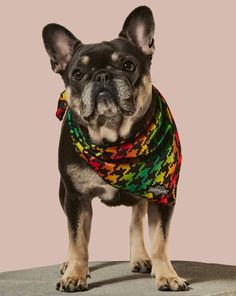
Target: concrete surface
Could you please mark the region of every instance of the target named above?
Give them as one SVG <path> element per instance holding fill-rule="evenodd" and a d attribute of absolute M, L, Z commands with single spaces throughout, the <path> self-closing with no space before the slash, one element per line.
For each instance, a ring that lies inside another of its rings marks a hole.
<path fill-rule="evenodd" d="M 189 290 L 184 292 L 166 292 L 158 291 L 155 286 L 150 274 L 131 273 L 129 269 L 129 263 L 117 261 L 115 262 L 91 262 L 90 267 L 91 279 L 88 279 L 89 286 L 89 290 L 84 292 L 74 292 L 74 295 L 81 293 L 85 296 L 96 295 L 107 296 L 105 295 L 114 296 L 130 295 L 141 296 L 152 296 L 156 295 L 171 296 L 175 294 L 188 296 L 198 296 L 202 295 L 207 296 L 211 295 L 215 296 L 226 295 L 236 295 L 236 266 L 230 266 L 218 264 L 212 264 L 195 262 L 179 261 L 173 261 L 172 263 L 179 275 L 189 280 L 190 284 Z M 41 267 L 30 269 L 0 273 L 0 296 L 46 296 L 61 295 L 61 293 L 65 295 L 72 294 L 66 292 L 60 292 L 55 289 L 56 282 L 60 278 L 59 265 L 53 265 L 55 266 Z"/>

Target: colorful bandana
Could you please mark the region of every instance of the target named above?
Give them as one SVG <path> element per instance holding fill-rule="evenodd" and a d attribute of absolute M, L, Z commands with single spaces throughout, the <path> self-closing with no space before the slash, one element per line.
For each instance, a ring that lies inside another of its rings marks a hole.
<path fill-rule="evenodd" d="M 131 140 L 122 142 L 118 144 L 111 146 L 106 145 L 102 146 L 98 146 L 90 142 L 88 138 L 84 135 L 79 127 L 74 122 L 71 112 L 68 110 L 68 122 L 73 143 L 77 152 L 86 162 L 105 182 L 114 187 L 145 198 L 154 202 L 170 206 L 175 204 L 176 200 L 176 192 L 182 158 L 181 153 L 181 148 L 178 134 L 175 123 L 165 100 L 158 90 L 153 87 L 153 92 L 156 102 L 156 113 L 154 118 L 153 118 L 144 132 L 137 135 Z M 57 111 L 58 116 L 61 121 L 66 109 L 66 92 L 63 92 L 60 97 L 58 105 L 60 111 Z"/>
<path fill-rule="evenodd" d="M 56 117 L 61 121 L 63 119 L 65 112 L 67 108 L 67 96 L 66 91 L 63 91 L 60 95 L 58 102 L 58 104 L 56 112 Z"/>

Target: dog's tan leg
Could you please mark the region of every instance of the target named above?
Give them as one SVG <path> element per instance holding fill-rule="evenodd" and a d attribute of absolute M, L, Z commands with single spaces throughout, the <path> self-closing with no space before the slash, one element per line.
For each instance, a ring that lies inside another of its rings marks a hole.
<path fill-rule="evenodd" d="M 64 274 L 68 265 L 69 259 L 70 257 L 71 247 L 69 242 L 69 247 L 66 261 L 61 264 L 60 267 L 60 273 L 63 274 Z"/>
<path fill-rule="evenodd" d="M 88 264 L 88 245 L 90 236 L 90 232 L 92 215 L 91 203 L 79 210 L 77 218 L 75 219 L 77 213 L 70 213 L 68 220 L 69 242 L 70 247 L 69 252 L 69 256 L 68 260 L 67 267 L 61 279 L 57 284 L 56 288 L 61 291 L 65 291 L 69 292 L 86 290 L 88 287 L 87 282 L 87 278 L 89 273 Z"/>
<path fill-rule="evenodd" d="M 149 229 L 151 241 L 151 252 L 152 270 L 152 274 L 155 279 L 156 284 L 159 290 L 171 290 L 175 291 L 180 290 L 186 290 L 188 283 L 185 279 L 179 277 L 175 271 L 169 259 L 167 247 L 168 237 L 170 222 L 174 207 L 169 207 L 153 204 L 155 203 L 150 202 L 148 206 L 148 217 Z"/>
<path fill-rule="evenodd" d="M 61 177 L 60 181 L 59 192 L 59 196 L 60 202 L 64 212 L 65 212 L 66 215 L 65 203 L 66 193 L 66 191 L 65 186 L 63 181 Z M 69 247 L 67 255 L 67 257 L 66 261 L 61 264 L 59 269 L 61 274 L 64 274 L 66 269 L 68 265 L 68 261 L 70 256 L 71 247 L 70 246 L 70 241 L 69 243 Z"/>
<path fill-rule="evenodd" d="M 132 207 L 132 214 L 130 228 L 130 256 L 131 258 L 130 263 L 131 271 L 134 272 L 150 272 L 151 270 L 151 262 L 150 257 L 149 257 L 145 248 L 144 241 L 144 218 L 147 212 L 147 203 L 149 203 L 145 200 L 140 200 L 137 204 Z"/>

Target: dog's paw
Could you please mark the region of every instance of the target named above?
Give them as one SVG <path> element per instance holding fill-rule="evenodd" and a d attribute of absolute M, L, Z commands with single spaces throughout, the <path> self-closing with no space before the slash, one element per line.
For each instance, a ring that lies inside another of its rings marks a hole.
<path fill-rule="evenodd" d="M 86 279 L 80 279 L 76 277 L 70 276 L 66 277 L 62 277 L 60 281 L 56 284 L 56 289 L 62 292 L 70 292 L 83 291 L 88 290 L 88 285 L 86 281 Z"/>
<path fill-rule="evenodd" d="M 152 275 L 155 279 L 156 284 L 158 289 L 161 291 L 183 291 L 188 290 L 188 287 L 189 283 L 186 279 L 178 277 L 179 276 L 169 276 L 171 277 L 165 276 L 161 276 L 157 278 L 153 273 Z"/>
<path fill-rule="evenodd" d="M 131 270 L 132 272 L 149 273 L 151 272 L 152 264 L 151 265 L 151 260 L 138 260 L 136 261 L 132 261 L 130 267 L 131 265 Z"/>
<path fill-rule="evenodd" d="M 64 274 L 68 265 L 68 261 L 66 261 L 61 264 L 59 269 L 61 274 Z"/>

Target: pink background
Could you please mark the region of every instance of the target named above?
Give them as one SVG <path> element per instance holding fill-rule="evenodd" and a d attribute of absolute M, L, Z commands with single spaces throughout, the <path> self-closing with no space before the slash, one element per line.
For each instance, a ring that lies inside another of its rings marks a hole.
<path fill-rule="evenodd" d="M 191 260 L 232 264 L 236 264 L 235 221 L 235 209 L 236 203 L 235 180 L 235 121 L 236 93 L 235 89 L 236 53 L 235 17 L 236 5 L 235 1 L 200 0 L 156 1 L 62 1 L 57 0 L 43 1 L 1 1 L 1 111 L 1 192 L 0 225 L 1 236 L 0 251 L 0 271 L 61 263 L 65 258 L 68 244 L 66 220 L 59 203 L 58 196 L 59 174 L 57 168 L 57 151 L 60 128 L 60 124 L 54 115 L 59 94 L 63 89 L 63 84 L 59 76 L 52 72 L 41 38 L 41 30 L 48 22 L 56 22 L 64 25 L 84 42 L 97 42 L 115 38 L 120 30 L 125 18 L 132 9 L 141 4 L 145 4 L 151 7 L 156 21 L 156 51 L 153 61 L 152 75 L 154 83 L 165 96 L 174 115 L 182 142 L 183 156 L 183 164 L 169 246 L 171 258 L 177 260 Z M 90 248 L 90 260 L 129 260 L 129 224 L 131 209 L 123 207 L 109 208 L 94 200 L 94 214 Z"/>

